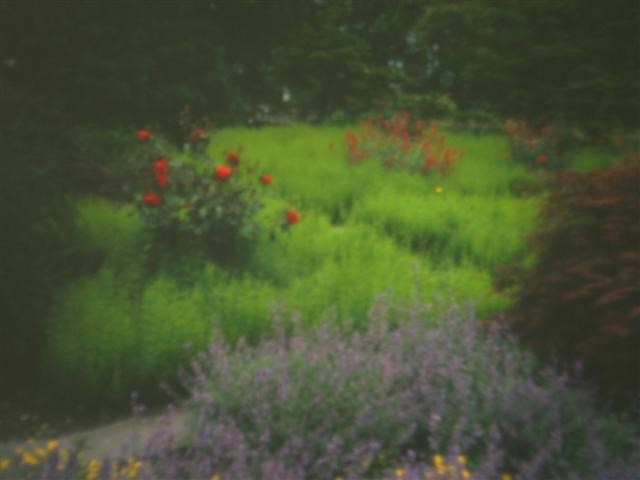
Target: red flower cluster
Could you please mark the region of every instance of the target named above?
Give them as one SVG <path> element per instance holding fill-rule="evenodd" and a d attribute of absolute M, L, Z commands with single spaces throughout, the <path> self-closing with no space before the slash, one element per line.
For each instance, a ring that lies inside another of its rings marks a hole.
<path fill-rule="evenodd" d="M 137 137 L 138 135 L 139 140 L 144 141 L 149 140 L 151 136 L 151 132 L 150 131 L 146 129 L 142 129 L 137 132 Z"/>
<path fill-rule="evenodd" d="M 236 166 L 238 165 L 240 161 L 240 157 L 239 153 L 233 150 L 229 150 L 226 155 L 226 161 L 229 165 Z"/>
<path fill-rule="evenodd" d="M 215 175 L 215 176 L 218 180 L 225 181 L 229 180 L 233 173 L 233 169 L 231 167 L 224 165 L 220 165 L 216 168 Z"/>
<path fill-rule="evenodd" d="M 359 147 L 359 139 L 356 133 L 352 131 L 347 131 L 345 135 L 346 137 L 347 149 L 348 155 L 350 160 L 355 161 L 361 160 L 369 157 L 369 153 Z"/>
<path fill-rule="evenodd" d="M 548 161 L 548 157 L 547 155 L 543 153 L 544 154 L 539 154 L 536 158 L 536 162 L 541 165 L 543 165 L 547 163 Z"/>
<path fill-rule="evenodd" d="M 153 166 L 155 177 L 156 182 L 160 188 L 165 188 L 169 185 L 169 163 L 164 159 L 159 159 L 154 162 Z"/>
<path fill-rule="evenodd" d="M 286 221 L 291 225 L 296 223 L 299 221 L 301 216 L 299 212 L 292 208 L 289 208 L 286 212 Z"/>
<path fill-rule="evenodd" d="M 420 121 L 412 122 L 408 113 L 403 112 L 395 114 L 387 120 L 383 115 L 371 116 L 362 124 L 362 132 L 361 137 L 351 131 L 346 132 L 347 152 L 350 160 L 355 161 L 374 155 L 379 156 L 386 167 L 391 168 L 409 168 L 414 171 L 420 171 L 425 174 L 435 171 L 444 176 L 450 174 L 454 165 L 463 155 L 462 151 L 446 146 L 446 136 L 439 133 L 436 123 L 427 126 Z"/>
<path fill-rule="evenodd" d="M 143 199 L 143 203 L 150 206 L 154 206 L 152 207 L 158 206 L 161 202 L 161 197 L 154 192 L 153 191 L 149 191 L 144 195 Z"/>
<path fill-rule="evenodd" d="M 260 179 L 261 183 L 265 185 L 269 185 L 271 184 L 273 180 L 272 175 L 268 174 L 265 174 L 260 177 Z"/>

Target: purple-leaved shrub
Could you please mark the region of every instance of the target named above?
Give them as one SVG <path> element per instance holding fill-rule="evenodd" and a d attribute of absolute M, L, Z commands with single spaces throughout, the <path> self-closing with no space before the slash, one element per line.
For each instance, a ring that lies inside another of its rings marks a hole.
<path fill-rule="evenodd" d="M 232 348 L 221 340 L 213 342 L 208 351 L 197 356 L 184 380 L 192 394 L 186 405 L 193 414 L 188 436 L 180 438 L 171 430 L 162 430 L 149 440 L 142 457 L 146 466 L 140 471 L 144 478 L 204 478 L 241 479 L 428 478 L 439 473 L 428 465 L 435 454 L 454 459 L 465 454 L 465 470 L 449 471 L 447 478 L 498 479 L 507 471 L 516 479 L 632 479 L 640 467 L 639 430 L 631 424 L 599 412 L 592 404 L 589 392 L 576 387 L 568 374 L 538 369 L 535 361 L 503 330 L 481 331 L 471 311 L 455 308 L 435 321 L 424 307 L 392 308 L 384 297 L 372 307 L 367 327 L 363 331 L 339 330 L 330 320 L 317 330 L 304 332 L 298 321 L 276 317 L 277 333 L 254 348 L 241 343 Z"/>

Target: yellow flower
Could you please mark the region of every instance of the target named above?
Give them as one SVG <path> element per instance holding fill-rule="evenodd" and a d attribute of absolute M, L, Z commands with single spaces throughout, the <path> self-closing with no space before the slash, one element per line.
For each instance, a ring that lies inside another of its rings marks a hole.
<path fill-rule="evenodd" d="M 336 480 L 343 480 L 343 477 L 339 476 L 337 476 L 333 479 Z"/>
<path fill-rule="evenodd" d="M 436 469 L 438 474 L 444 474 L 445 472 L 444 457 L 441 455 L 437 454 L 432 457 L 433 459 L 433 463 Z"/>
<path fill-rule="evenodd" d="M 218 474 L 214 474 L 211 478 L 211 480 L 221 480 L 221 476 Z M 339 478 L 338 476 L 337 478 Z"/>
<path fill-rule="evenodd" d="M 513 479 L 512 475 L 508 473 L 503 473 L 501 477 L 501 480 L 513 480 Z"/>
<path fill-rule="evenodd" d="M 457 458 L 458 463 L 462 465 L 465 465 L 466 463 L 466 457 L 463 455 L 458 455 Z"/>
<path fill-rule="evenodd" d="M 41 459 L 47 456 L 47 451 L 43 448 L 38 448 L 34 450 L 34 454 Z"/>
<path fill-rule="evenodd" d="M 395 471 L 395 476 L 398 478 L 403 478 L 405 475 L 405 470 L 402 468 L 396 468 Z"/>
<path fill-rule="evenodd" d="M 465 480 L 470 478 L 471 477 L 471 473 L 466 469 L 465 468 L 462 472 L 462 475 Z"/>
<path fill-rule="evenodd" d="M 4 458 L 0 459 L 0 471 L 8 469 L 11 464 L 11 458 Z"/>
<path fill-rule="evenodd" d="M 22 453 L 22 463 L 26 465 L 37 465 L 41 462 L 40 461 L 36 456 L 29 452 L 26 452 Z"/>
<path fill-rule="evenodd" d="M 96 459 L 92 459 L 89 463 L 87 469 L 87 474 L 86 479 L 89 480 L 96 480 L 99 472 L 100 466 L 100 461 Z"/>
<path fill-rule="evenodd" d="M 46 445 L 46 449 L 49 451 L 51 451 L 56 450 L 59 446 L 59 441 L 54 439 L 50 439 L 47 443 Z"/>
<path fill-rule="evenodd" d="M 444 190 L 443 187 L 439 186 L 435 188 L 435 192 L 439 194 L 442 193 L 443 193 Z"/>
<path fill-rule="evenodd" d="M 119 474 L 120 477 L 135 478 L 138 476 L 139 470 L 143 463 L 143 462 L 139 460 L 134 457 L 129 457 L 128 461 L 126 465 L 120 469 Z"/>

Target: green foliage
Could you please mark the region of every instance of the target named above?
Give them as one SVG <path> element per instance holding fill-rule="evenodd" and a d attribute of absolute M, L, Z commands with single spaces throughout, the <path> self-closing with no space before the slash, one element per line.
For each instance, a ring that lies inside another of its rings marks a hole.
<path fill-rule="evenodd" d="M 6 382 L 1 390 L 0 397 L 5 397 L 37 381 L 43 343 L 43 321 L 48 313 L 52 294 L 56 289 L 75 276 L 86 260 L 79 254 L 77 243 L 73 237 L 73 205 L 67 194 L 70 186 L 67 167 L 69 138 L 58 133 L 57 128 L 66 124 L 66 117 L 43 107 L 40 97 L 32 95 L 0 78 L 0 149 L 0 223 L 2 227 L 2 244 L 0 251 L 0 375 Z"/>
<path fill-rule="evenodd" d="M 394 100 L 394 105 L 396 110 L 410 112 L 413 117 L 432 120 L 451 118 L 457 113 L 457 106 L 453 100 L 446 94 L 411 94 L 401 93 Z"/>
<path fill-rule="evenodd" d="M 148 247 L 151 255 L 157 254 L 158 250 L 174 248 L 178 245 L 191 249 L 201 249 L 220 261 L 246 254 L 246 247 L 255 234 L 256 224 L 251 219 L 260 208 L 257 180 L 251 181 L 245 177 L 256 173 L 251 166 L 239 167 L 240 159 L 238 153 L 229 151 L 226 164 L 219 164 L 214 169 L 206 164 L 177 159 L 170 161 L 162 157 L 155 160 L 148 170 L 146 193 L 135 199 L 152 243 Z"/>
<path fill-rule="evenodd" d="M 529 168 L 536 169 L 556 170 L 564 167 L 566 163 L 565 152 L 567 146 L 566 137 L 559 126 L 547 124 L 537 127 L 531 124 L 526 120 L 507 120 L 505 128 L 509 141 L 511 157 L 514 161 L 522 164 Z"/>
<path fill-rule="evenodd" d="M 364 199 L 354 210 L 354 218 L 373 225 L 403 244 L 428 256 L 432 261 L 455 265 L 469 261 L 483 268 L 489 268 L 500 263 L 512 261 L 524 252 L 525 245 L 523 239 L 533 225 L 538 203 L 534 200 L 517 200 L 507 197 L 486 197 L 462 195 L 444 190 L 441 194 L 434 191 L 421 195 L 405 194 L 393 189 L 384 189 Z"/>
<path fill-rule="evenodd" d="M 410 30 L 409 55 L 415 62 L 408 65 L 410 79 L 433 92 L 445 91 L 462 109 L 475 108 L 489 109 L 511 116 L 533 115 L 565 120 L 593 129 L 601 129 L 608 124 L 638 123 L 638 106 L 640 102 L 637 86 L 638 48 L 636 30 L 640 15 L 639 5 L 629 0 L 617 0 L 611 3 L 586 6 L 578 0 L 524 2 L 483 0 L 471 2 L 438 2 L 426 8 Z"/>
<path fill-rule="evenodd" d="M 493 132 L 502 131 L 503 127 L 503 123 L 499 116 L 490 111 L 481 109 L 469 109 L 460 111 L 455 115 L 453 124 L 458 128 L 471 131 L 478 134 Z"/>
<path fill-rule="evenodd" d="M 131 131 L 116 128 L 107 130 L 89 126 L 75 127 L 70 134 L 71 138 L 70 153 L 72 164 L 70 180 L 73 184 L 74 191 L 86 194 L 101 195 L 116 199 L 126 198 L 128 184 L 133 176 L 138 173 L 139 167 L 133 162 L 130 154 L 135 145 L 135 137 Z"/>
<path fill-rule="evenodd" d="M 262 208 L 255 214 L 256 234 L 240 262 L 232 264 L 218 260 L 230 252 L 223 248 L 211 257 L 198 243 L 179 238 L 167 248 L 144 251 L 143 246 L 151 240 L 139 206 L 122 206 L 104 200 L 90 199 L 80 202 L 77 217 L 78 240 L 90 262 L 84 279 L 60 291 L 54 315 L 48 321 L 47 363 L 63 381 L 75 384 L 80 395 L 96 395 L 97 386 L 111 385 L 115 398 L 124 399 L 129 389 L 142 387 L 151 392 L 159 381 L 175 379 L 175 368 L 189 357 L 182 344 L 190 341 L 195 348 L 204 348 L 214 322 L 231 345 L 243 337 L 253 342 L 273 332 L 271 312 L 282 306 L 299 312 L 307 328 L 325 322 L 363 327 L 372 301 L 381 292 L 389 292 L 392 303 L 419 301 L 430 303 L 433 311 L 443 311 L 451 301 L 472 301 L 483 318 L 509 306 L 509 299 L 493 289 L 491 271 L 497 264 L 514 261 L 525 255 L 523 236 L 530 231 L 539 199 L 515 196 L 512 185 L 531 182 L 532 174 L 505 158 L 506 140 L 502 136 L 449 133 L 452 142 L 470 152 L 449 177 L 421 177 L 370 162 L 354 165 L 344 161 L 343 128 L 298 126 L 256 129 L 227 129 L 219 131 L 205 153 L 217 159 L 227 154 L 219 145 L 243 145 L 241 166 L 252 164 L 255 178 L 267 172 L 273 175 L 273 183 L 263 187 Z M 175 154 L 198 182 L 217 182 L 209 165 L 184 153 Z M 301 212 L 301 221 L 282 229 L 283 212 L 292 207 Z M 174 159 L 169 166 L 169 187 L 180 174 Z M 111 322 L 121 330 L 111 339 Z M 158 182 L 150 165 L 150 183 Z M 76 338 L 75 331 L 89 332 Z"/>

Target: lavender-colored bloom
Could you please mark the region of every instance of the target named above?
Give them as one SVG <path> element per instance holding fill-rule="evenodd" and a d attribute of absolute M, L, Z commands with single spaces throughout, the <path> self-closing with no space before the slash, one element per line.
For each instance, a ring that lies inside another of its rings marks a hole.
<path fill-rule="evenodd" d="M 480 329 L 471 309 L 454 307 L 439 318 L 434 318 L 428 306 L 397 307 L 383 297 L 370 310 L 367 326 L 358 330 L 354 323 L 331 321 L 312 331 L 306 330 L 299 318 L 286 319 L 283 310 L 276 311 L 271 336 L 253 348 L 240 341 L 235 348 L 215 340 L 206 351 L 195 357 L 190 370 L 180 375 L 192 394 L 184 406 L 192 413 L 187 436 L 180 437 L 170 430 L 170 421 L 147 441 L 142 457 L 141 478 L 211 478 L 215 473 L 225 480 L 335 479 L 395 479 L 400 471 L 406 480 L 425 478 L 425 472 L 435 471 L 431 456 L 438 453 L 452 465 L 461 453 L 467 457 L 468 465 L 451 467 L 459 479 L 467 467 L 475 480 L 496 479 L 506 470 L 519 479 L 542 480 L 565 479 L 632 479 L 640 469 L 640 437 L 637 426 L 597 411 L 587 390 L 576 388 L 568 374 L 538 367 L 535 359 L 523 350 L 507 332 L 493 327 Z M 71 453 L 64 479 L 77 473 L 76 456 Z M 106 479 L 117 465 L 104 462 L 99 474 Z M 176 413 L 174 407 L 167 412 L 168 418 Z"/>

